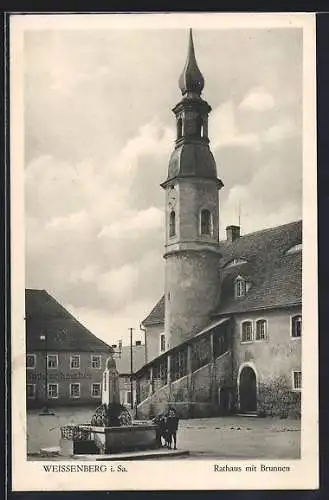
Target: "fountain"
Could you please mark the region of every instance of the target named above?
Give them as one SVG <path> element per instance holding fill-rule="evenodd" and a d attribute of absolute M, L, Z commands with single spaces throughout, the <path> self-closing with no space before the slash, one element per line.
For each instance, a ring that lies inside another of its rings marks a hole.
<path fill-rule="evenodd" d="M 103 373 L 102 396 L 102 403 L 96 410 L 89 423 L 80 425 L 68 425 L 61 427 L 60 454 L 65 457 L 86 454 L 94 454 L 105 455 L 139 450 L 151 450 L 159 447 L 156 432 L 157 428 L 155 424 L 143 421 L 134 421 L 128 409 L 120 403 L 119 376 L 114 358 L 111 355 L 106 362 L 106 368 Z"/>

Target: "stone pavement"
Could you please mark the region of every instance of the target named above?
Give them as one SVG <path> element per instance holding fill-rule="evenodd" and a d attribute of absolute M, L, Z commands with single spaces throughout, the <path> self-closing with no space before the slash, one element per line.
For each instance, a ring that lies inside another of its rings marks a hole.
<path fill-rule="evenodd" d="M 186 420 L 180 422 L 177 447 L 190 450 L 190 455 L 186 459 L 218 458 L 223 459 L 261 459 L 295 459 L 300 457 L 300 420 L 265 418 L 230 416 L 214 418 Z"/>
<path fill-rule="evenodd" d="M 229 416 L 224 417 L 184 420 L 180 420 L 177 446 L 179 450 L 188 450 L 190 453 L 188 457 L 176 457 L 181 460 L 200 459 L 249 459 L 297 459 L 300 455 L 300 421 L 288 419 Z M 59 414 L 54 422 L 52 417 L 40 417 L 34 416 L 28 423 L 29 434 L 28 451 L 32 453 L 40 452 L 40 448 L 58 446 L 60 434 L 58 428 L 53 426 L 64 423 L 64 419 L 58 422 Z M 87 421 L 87 418 L 77 418 L 77 422 Z M 39 419 L 43 418 L 42 423 Z"/>

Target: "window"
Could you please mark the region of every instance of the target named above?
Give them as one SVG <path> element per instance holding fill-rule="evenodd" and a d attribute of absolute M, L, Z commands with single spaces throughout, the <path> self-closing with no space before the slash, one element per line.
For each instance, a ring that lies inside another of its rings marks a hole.
<path fill-rule="evenodd" d="M 47 355 L 47 367 L 51 369 L 56 369 L 58 366 L 58 355 L 56 354 L 51 354 Z"/>
<path fill-rule="evenodd" d="M 187 375 L 187 348 L 184 349 L 184 348 L 172 354 L 171 361 L 171 380 L 174 381 Z"/>
<path fill-rule="evenodd" d="M 27 398 L 30 399 L 35 399 L 36 391 L 36 385 L 34 384 L 27 384 Z"/>
<path fill-rule="evenodd" d="M 100 398 L 101 394 L 101 384 L 99 383 L 92 383 L 91 390 L 91 396 L 96 398 Z"/>
<path fill-rule="evenodd" d="M 215 333 L 213 337 L 213 350 L 214 358 L 216 359 L 227 351 L 228 351 L 229 347 L 228 336 L 228 332 L 225 330 L 218 333 Z"/>
<path fill-rule="evenodd" d="M 158 362 L 154 365 L 153 370 L 153 375 L 154 379 L 161 382 L 161 386 L 168 384 L 167 383 L 167 374 L 168 364 L 167 357 L 164 357 Z"/>
<path fill-rule="evenodd" d="M 176 235 L 176 227 L 175 212 L 173 211 L 172 210 L 170 214 L 169 229 L 169 237 L 172 237 Z"/>
<path fill-rule="evenodd" d="M 91 355 L 91 365 L 93 369 L 100 369 L 101 367 L 101 356 L 99 355 Z"/>
<path fill-rule="evenodd" d="M 242 323 L 242 334 L 241 341 L 244 342 L 249 342 L 253 340 L 252 337 L 253 333 L 252 322 L 250 321 L 246 321 Z"/>
<path fill-rule="evenodd" d="M 80 398 L 80 383 L 71 383 L 70 386 L 70 397 L 73 398 Z"/>
<path fill-rule="evenodd" d="M 301 390 L 302 388 L 302 375 L 301 371 L 293 371 L 293 389 L 296 390 Z"/>
<path fill-rule="evenodd" d="M 180 118 L 182 117 L 178 118 L 177 123 L 177 139 L 180 139 L 182 136 L 182 118 Z"/>
<path fill-rule="evenodd" d="M 192 366 L 192 372 L 209 363 L 210 361 L 210 344 L 209 337 L 204 337 L 193 343 L 192 348 L 192 358 L 191 362 Z"/>
<path fill-rule="evenodd" d="M 80 355 L 72 355 L 70 359 L 70 368 L 73 369 L 79 369 L 80 367 Z"/>
<path fill-rule="evenodd" d="M 295 245 L 294 246 L 289 249 L 288 249 L 286 253 L 289 254 L 293 254 L 299 252 L 303 251 L 302 250 L 302 244 L 300 243 Z"/>
<path fill-rule="evenodd" d="M 294 316 L 291 320 L 291 335 L 293 338 L 297 338 L 301 337 L 302 333 L 302 316 L 300 315 L 296 315 L 298 316 Z"/>
<path fill-rule="evenodd" d="M 264 340 L 266 339 L 267 331 L 267 324 L 266 320 L 261 319 L 256 322 L 256 340 Z"/>
<path fill-rule="evenodd" d="M 161 352 L 165 351 L 165 334 L 161 334 L 160 337 L 160 350 Z"/>
<path fill-rule="evenodd" d="M 238 297 L 243 297 L 246 293 L 246 283 L 244 279 L 242 278 L 237 278 L 235 282 L 235 295 L 238 299 Z"/>
<path fill-rule="evenodd" d="M 27 354 L 26 357 L 26 365 L 27 369 L 34 369 L 36 366 L 36 355 L 34 354 Z"/>
<path fill-rule="evenodd" d="M 58 384 L 48 384 L 48 392 L 47 390 L 48 398 L 50 399 L 54 399 L 58 398 Z"/>
<path fill-rule="evenodd" d="M 205 209 L 204 208 L 201 212 L 200 228 L 201 235 L 210 235 L 211 233 L 211 214 L 209 210 Z"/>

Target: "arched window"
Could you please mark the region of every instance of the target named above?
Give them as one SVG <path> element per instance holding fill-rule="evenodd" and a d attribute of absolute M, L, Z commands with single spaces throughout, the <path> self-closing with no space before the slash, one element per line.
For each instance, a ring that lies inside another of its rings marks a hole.
<path fill-rule="evenodd" d="M 177 137 L 178 139 L 182 137 L 182 119 L 181 117 L 177 119 Z"/>
<path fill-rule="evenodd" d="M 297 315 L 297 316 L 292 317 L 291 322 L 291 335 L 293 338 L 297 338 L 301 337 L 302 333 L 302 317 L 301 315 Z"/>
<path fill-rule="evenodd" d="M 200 223 L 201 235 L 211 235 L 211 214 L 209 210 L 205 209 L 204 208 L 201 212 L 200 219 L 201 217 Z"/>
<path fill-rule="evenodd" d="M 176 228 L 175 213 L 173 210 L 170 214 L 169 227 L 169 237 L 172 237 L 176 235 Z"/>
<path fill-rule="evenodd" d="M 202 137 L 202 118 L 199 116 L 197 116 L 196 121 L 196 134 L 198 137 Z"/>
<path fill-rule="evenodd" d="M 262 319 L 256 321 L 256 340 L 265 340 L 267 335 L 267 324 L 266 320 Z"/>
<path fill-rule="evenodd" d="M 252 322 L 250 321 L 246 321 L 242 323 L 241 342 L 251 342 L 253 339 L 253 333 Z"/>
<path fill-rule="evenodd" d="M 203 122 L 203 130 L 202 137 L 207 138 L 208 136 L 208 124 L 207 119 L 208 118 L 204 117 Z"/>

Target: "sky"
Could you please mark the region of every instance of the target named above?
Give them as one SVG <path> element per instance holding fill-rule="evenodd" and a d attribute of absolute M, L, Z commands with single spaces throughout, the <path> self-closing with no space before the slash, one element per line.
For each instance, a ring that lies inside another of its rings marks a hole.
<path fill-rule="evenodd" d="M 169 156 L 174 147 L 175 119 L 171 110 L 181 97 L 177 82 L 187 55 L 188 29 L 92 29 L 92 21 L 89 30 L 34 30 L 25 33 L 24 50 L 26 271 L 26 287 L 45 289 L 95 334 L 109 343 L 128 342 L 130 326 L 134 328 L 135 340 L 143 338 L 138 326 L 162 295 L 164 280 L 164 193 L 159 184 L 166 179 Z M 302 31 L 296 28 L 286 29 L 194 29 L 194 41 L 197 60 L 205 79 L 203 97 L 212 107 L 209 122 L 210 145 L 217 164 L 218 175 L 225 185 L 220 194 L 220 236 L 224 238 L 226 225 L 238 223 L 238 205 L 240 209 L 242 234 L 296 220 L 302 217 Z"/>

